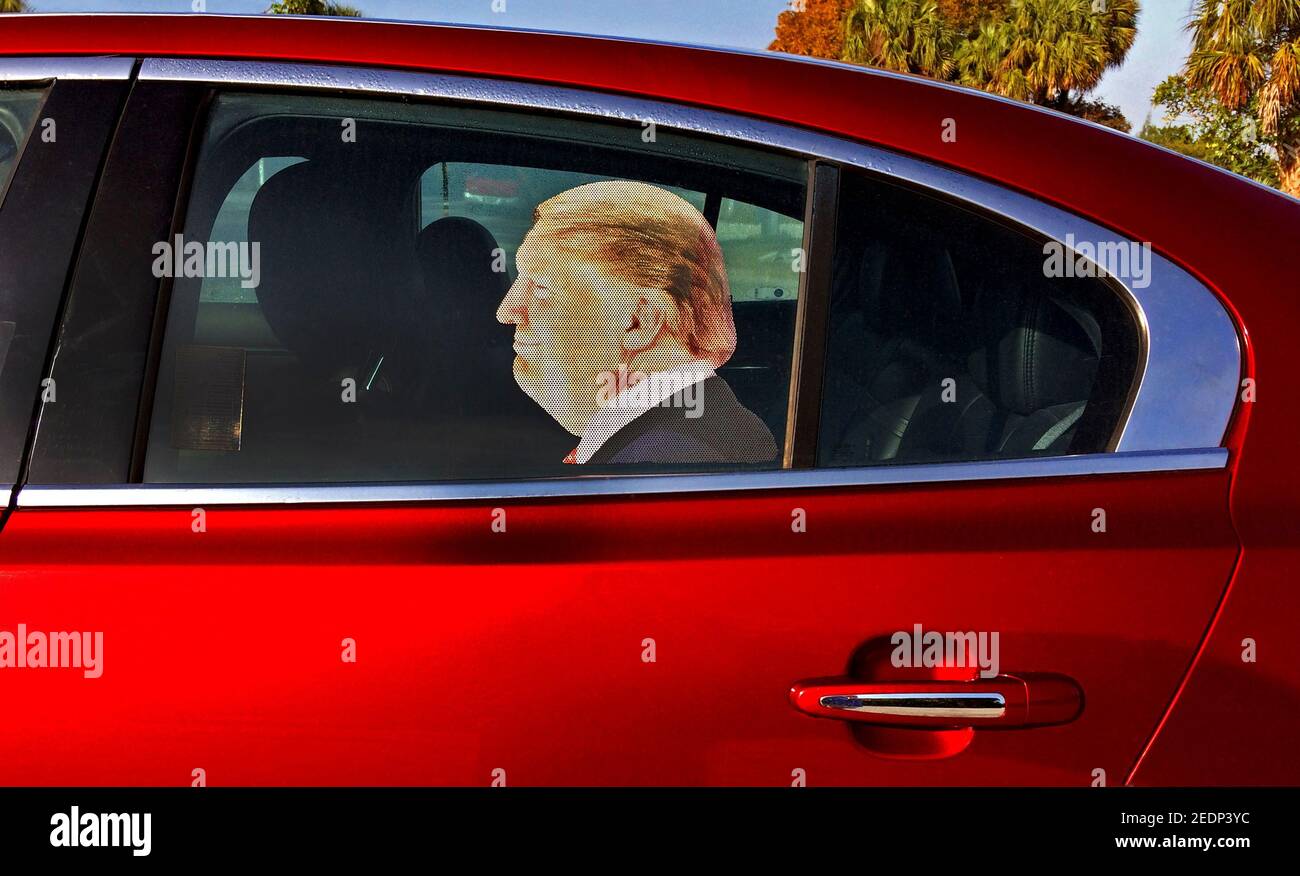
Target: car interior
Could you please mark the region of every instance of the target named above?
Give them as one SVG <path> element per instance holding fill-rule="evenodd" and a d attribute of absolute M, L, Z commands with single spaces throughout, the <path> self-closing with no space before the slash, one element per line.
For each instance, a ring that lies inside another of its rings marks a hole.
<path fill-rule="evenodd" d="M 848 174 L 843 184 L 833 281 L 832 312 L 819 439 L 819 464 L 836 466 L 969 460 L 1106 451 L 1126 404 L 1137 361 L 1137 338 L 1132 317 L 1113 288 L 1103 279 L 1046 277 L 1041 243 L 992 219 L 865 175 Z"/>

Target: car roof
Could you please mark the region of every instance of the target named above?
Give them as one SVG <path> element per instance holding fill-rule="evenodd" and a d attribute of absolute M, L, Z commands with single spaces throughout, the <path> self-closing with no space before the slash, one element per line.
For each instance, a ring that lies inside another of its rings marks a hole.
<path fill-rule="evenodd" d="M 864 66 L 843 61 L 790 53 L 723 45 L 571 31 L 439 21 L 417 21 L 368 17 L 279 14 L 129 12 L 118 13 L 106 12 L 45 13 L 33 12 L 26 17 L 113 19 L 133 18 L 166 19 L 201 17 L 211 19 L 236 19 L 245 21 L 276 22 L 269 27 L 285 27 L 284 22 L 318 22 L 325 20 L 350 26 L 381 25 L 408 28 L 435 28 L 441 30 L 479 31 L 509 34 L 561 37 L 572 40 L 622 43 L 642 47 L 655 47 L 758 58 L 788 64 L 805 64 L 841 70 L 857 75 L 903 79 L 960 92 L 983 99 L 997 101 L 1032 111 L 1046 113 L 1066 122 L 1084 125 L 1115 135 L 1124 136 L 1121 132 L 1095 122 L 979 89 L 927 76 Z"/>

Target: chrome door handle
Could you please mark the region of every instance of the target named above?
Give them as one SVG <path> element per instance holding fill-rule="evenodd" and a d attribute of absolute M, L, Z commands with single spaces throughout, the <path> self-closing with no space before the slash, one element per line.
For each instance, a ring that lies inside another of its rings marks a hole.
<path fill-rule="evenodd" d="M 1027 727 L 1066 723 L 1075 719 L 1083 709 L 1082 691 L 1073 680 L 1058 675 L 1020 674 L 967 681 L 920 680 L 914 681 L 871 682 L 842 677 L 801 681 L 792 686 L 789 696 L 793 707 L 812 716 L 874 725 L 928 729 L 983 727 L 991 729 Z"/>
<path fill-rule="evenodd" d="M 1003 694 L 995 692 L 974 693 L 949 690 L 928 692 L 916 691 L 902 691 L 895 693 L 858 693 L 821 696 L 820 706 L 828 709 L 851 711 L 864 715 L 954 719 L 970 718 L 993 719 L 1005 717 L 1007 700 Z"/>

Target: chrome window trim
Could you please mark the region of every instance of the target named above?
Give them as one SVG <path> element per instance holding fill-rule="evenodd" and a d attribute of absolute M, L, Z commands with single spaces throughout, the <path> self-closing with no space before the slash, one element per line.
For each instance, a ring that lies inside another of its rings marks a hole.
<path fill-rule="evenodd" d="M 125 80 L 130 78 L 135 62 L 135 58 L 116 56 L 97 56 L 93 57 L 0 57 L 0 82 L 4 83 L 58 79 L 69 80 Z"/>
<path fill-rule="evenodd" d="M 1229 456 L 1226 447 L 1170 451 L 1113 453 L 914 465 L 886 465 L 860 468 L 781 470 L 733 473 L 560 478 L 501 482 L 466 482 L 391 484 L 344 484 L 203 486 L 197 485 L 65 486 L 25 486 L 17 496 L 18 508 L 193 507 L 268 505 L 396 504 L 455 501 L 537 500 L 576 497 L 724 493 L 761 490 L 822 489 L 1064 477 L 1114 474 L 1223 469 Z"/>
<path fill-rule="evenodd" d="M 138 78 L 241 86 L 268 86 L 421 97 L 578 114 L 636 123 L 653 120 L 657 126 L 719 137 L 851 165 L 898 179 L 996 214 L 1053 240 L 1126 245 L 1134 242 L 1057 207 L 975 177 L 911 157 L 831 135 L 782 124 L 695 107 L 565 87 L 455 75 L 316 64 L 195 59 L 148 58 L 143 60 Z M 1131 407 L 1113 444 L 1117 452 L 1213 447 L 1222 442 L 1235 405 L 1241 370 L 1241 352 L 1235 324 L 1215 295 L 1187 272 L 1153 251 L 1148 286 L 1136 287 L 1132 278 L 1114 277 L 1127 296 L 1144 342 Z"/>

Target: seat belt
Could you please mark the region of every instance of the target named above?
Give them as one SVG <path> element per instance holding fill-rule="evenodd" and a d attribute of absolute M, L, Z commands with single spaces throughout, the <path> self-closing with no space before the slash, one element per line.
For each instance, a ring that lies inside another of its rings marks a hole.
<path fill-rule="evenodd" d="M 1047 449 L 1081 418 L 1087 403 L 1083 402 L 1073 411 L 1046 431 L 1035 444 L 1031 450 L 1038 451 Z"/>

